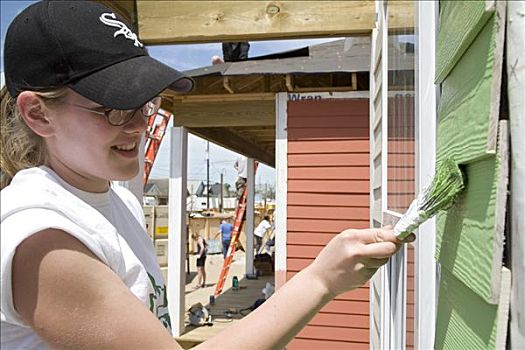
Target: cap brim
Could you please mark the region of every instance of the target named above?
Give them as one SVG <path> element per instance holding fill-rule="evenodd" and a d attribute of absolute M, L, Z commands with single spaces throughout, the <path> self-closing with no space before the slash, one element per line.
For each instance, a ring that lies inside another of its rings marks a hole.
<path fill-rule="evenodd" d="M 168 88 L 177 92 L 186 93 L 192 90 L 194 83 L 193 79 L 174 69 L 148 56 L 138 56 L 112 65 L 78 80 L 68 86 L 81 95 L 105 107 L 124 110 L 138 108 Z"/>

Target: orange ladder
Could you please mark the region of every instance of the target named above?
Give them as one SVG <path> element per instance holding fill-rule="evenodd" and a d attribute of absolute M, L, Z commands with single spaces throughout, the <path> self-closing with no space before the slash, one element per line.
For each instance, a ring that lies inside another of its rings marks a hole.
<path fill-rule="evenodd" d="M 159 109 L 159 111 L 148 119 L 148 128 L 146 132 L 146 145 L 144 165 L 144 178 L 143 183 L 145 188 L 154 162 L 160 147 L 160 145 L 165 134 L 167 126 L 173 114 L 162 109 Z M 161 120 L 155 124 L 158 115 L 161 117 Z"/>
<path fill-rule="evenodd" d="M 248 190 L 247 185 L 245 185 L 243 192 L 238 205 L 236 209 L 234 225 L 232 231 L 232 236 L 230 244 L 227 253 L 226 257 L 224 260 L 222 269 L 214 292 L 214 296 L 217 297 L 222 291 L 230 268 L 233 261 L 233 259 L 237 246 L 237 245 L 244 221 L 243 221 L 246 210 L 246 202 Z M 258 163 L 255 161 L 255 172 L 257 169 Z"/>

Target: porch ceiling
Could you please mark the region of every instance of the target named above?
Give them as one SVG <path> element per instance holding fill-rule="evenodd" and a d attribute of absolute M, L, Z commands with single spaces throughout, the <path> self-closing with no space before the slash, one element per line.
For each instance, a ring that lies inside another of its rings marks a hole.
<path fill-rule="evenodd" d="M 186 126 L 191 133 L 209 140 L 226 148 L 253 158 L 270 166 L 275 166 L 275 94 L 249 94 L 249 97 L 242 94 L 234 95 L 205 95 L 173 96 L 163 107 L 174 112 L 174 126 Z"/>

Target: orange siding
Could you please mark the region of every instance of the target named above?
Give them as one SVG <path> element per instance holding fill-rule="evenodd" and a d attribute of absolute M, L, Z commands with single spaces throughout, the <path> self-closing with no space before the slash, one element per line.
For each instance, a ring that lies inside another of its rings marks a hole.
<path fill-rule="evenodd" d="M 288 228 L 287 249 L 287 280 L 310 264 L 334 235 L 347 228 L 369 228 L 369 162 L 368 99 L 350 99 L 346 100 L 294 101 L 288 103 L 288 189 L 287 224 Z M 288 349 L 369 349 L 369 289 L 367 285 L 353 291 L 342 294 L 323 308 L 286 348 Z"/>

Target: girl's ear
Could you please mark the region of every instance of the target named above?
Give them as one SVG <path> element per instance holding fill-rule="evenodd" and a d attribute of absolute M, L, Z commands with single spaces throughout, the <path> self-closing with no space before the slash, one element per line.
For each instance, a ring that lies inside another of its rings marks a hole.
<path fill-rule="evenodd" d="M 17 98 L 17 106 L 22 118 L 31 130 L 43 138 L 52 136 L 54 133 L 53 123 L 50 122 L 49 115 L 49 109 L 45 105 L 41 98 L 31 91 L 22 91 Z"/>

